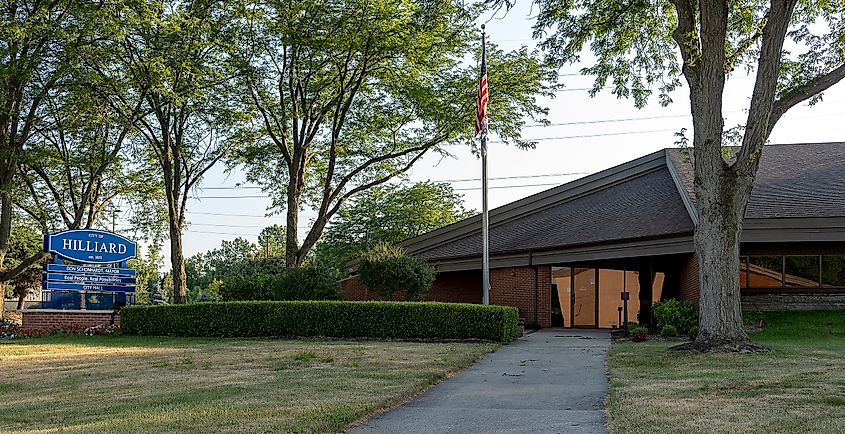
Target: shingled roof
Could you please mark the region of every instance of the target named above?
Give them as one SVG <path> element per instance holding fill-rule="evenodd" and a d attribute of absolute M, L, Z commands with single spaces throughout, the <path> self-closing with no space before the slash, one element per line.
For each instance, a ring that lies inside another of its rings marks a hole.
<path fill-rule="evenodd" d="M 490 256 L 501 264 L 552 263 L 575 258 L 580 260 L 688 252 L 693 252 L 692 236 L 695 216 L 693 185 L 693 167 L 691 153 L 678 149 L 666 149 L 494 209 L 490 213 Z M 750 241 L 760 241 L 763 233 L 784 234 L 786 241 L 803 240 L 803 233 L 818 233 L 818 221 L 835 217 L 840 230 L 845 228 L 845 158 L 845 142 L 792 145 L 768 145 L 764 152 L 746 218 Z M 436 264 L 454 264 L 453 269 L 468 269 L 478 267 L 481 249 L 480 214 L 470 218 L 400 243 L 412 254 Z M 772 219 L 785 219 L 785 230 L 778 224 L 770 223 Z M 814 220 L 809 226 L 794 221 Z"/>
<path fill-rule="evenodd" d="M 668 169 L 664 167 L 612 186 L 550 206 L 527 215 L 492 226 L 490 230 L 490 255 L 625 240 L 652 238 L 671 235 L 692 233 L 694 227 Z M 441 259 L 453 257 L 468 256 L 481 250 L 481 235 L 479 230 L 463 238 L 445 244 L 437 248 L 421 252 L 417 256 L 426 259 Z"/>
<path fill-rule="evenodd" d="M 746 219 L 794 218 L 818 218 L 845 217 L 845 141 L 832 143 L 790 144 L 767 145 L 762 154 L 755 185 L 745 215 Z M 666 151 L 683 184 L 683 188 L 691 202 L 695 204 L 693 165 L 692 153 L 677 149 L 667 149 Z"/>

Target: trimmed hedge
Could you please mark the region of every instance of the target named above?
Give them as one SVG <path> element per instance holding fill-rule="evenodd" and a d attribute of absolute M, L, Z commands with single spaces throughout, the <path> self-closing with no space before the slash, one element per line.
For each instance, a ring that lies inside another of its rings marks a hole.
<path fill-rule="evenodd" d="M 504 342 L 518 338 L 517 309 L 510 307 L 455 303 L 367 301 L 363 302 L 341 301 L 247 301 L 180 305 L 132 306 L 123 308 L 119 314 L 122 334 L 166 336 L 219 337 L 273 337 L 288 336 L 307 337 L 318 336 L 344 338 L 432 339 L 479 339 Z"/>

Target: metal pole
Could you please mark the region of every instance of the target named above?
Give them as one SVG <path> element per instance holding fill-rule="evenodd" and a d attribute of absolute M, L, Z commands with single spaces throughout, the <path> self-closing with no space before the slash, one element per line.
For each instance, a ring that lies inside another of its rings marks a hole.
<path fill-rule="evenodd" d="M 482 303 L 486 305 L 489 304 L 490 281 L 489 277 L 489 224 L 488 201 L 488 185 L 487 162 L 487 133 L 486 128 L 481 133 L 482 183 L 482 256 L 483 290 L 483 298 Z M 484 30 L 484 25 L 482 25 L 482 62 L 486 62 L 486 34 Z"/>
<path fill-rule="evenodd" d="M 115 232 L 116 230 L 116 214 L 121 212 L 121 210 L 116 208 L 113 208 L 112 213 L 112 232 Z"/>

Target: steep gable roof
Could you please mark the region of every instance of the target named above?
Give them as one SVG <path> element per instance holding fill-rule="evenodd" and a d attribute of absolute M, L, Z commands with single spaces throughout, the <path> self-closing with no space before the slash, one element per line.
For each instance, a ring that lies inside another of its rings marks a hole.
<path fill-rule="evenodd" d="M 693 252 L 692 237 L 696 217 L 692 152 L 671 147 L 490 210 L 490 239 L 491 257 L 508 266 L 646 255 Z M 743 242 L 845 241 L 845 143 L 816 143 L 812 144 L 767 145 L 763 153 L 757 178 L 747 211 L 743 233 Z M 437 264 L 448 264 L 455 269 L 470 269 L 477 266 L 481 252 L 481 216 L 477 215 L 400 243 L 409 253 Z"/>
<path fill-rule="evenodd" d="M 766 145 L 763 151 L 758 172 L 745 215 L 746 220 L 752 219 L 807 218 L 826 218 L 845 217 L 845 143 L 841 142 L 821 143 Z M 683 190 L 687 195 L 686 199 L 695 205 L 693 161 L 692 150 L 687 151 L 679 149 L 666 149 L 668 158 L 683 185 Z"/>
<path fill-rule="evenodd" d="M 694 226 L 666 164 L 664 150 L 531 196 L 511 204 L 491 210 L 490 235 L 491 255 L 549 250 L 589 244 L 648 239 L 691 234 Z M 480 215 L 402 243 L 410 253 L 422 258 L 435 261 L 453 258 L 479 256 L 481 251 Z"/>

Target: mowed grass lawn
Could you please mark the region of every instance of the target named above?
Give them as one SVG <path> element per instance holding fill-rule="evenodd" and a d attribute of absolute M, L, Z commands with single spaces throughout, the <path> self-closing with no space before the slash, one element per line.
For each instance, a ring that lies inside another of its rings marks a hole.
<path fill-rule="evenodd" d="M 79 336 L 0 341 L 0 432 L 95 432 L 99 433 L 188 432 L 338 432 L 368 414 L 403 401 L 454 372 L 466 367 L 499 345 L 490 343 L 432 343 L 365 341 L 153 338 L 143 337 L 89 337 Z"/>
<path fill-rule="evenodd" d="M 611 347 L 607 363 L 610 379 L 610 393 L 607 406 L 611 433 L 845 433 L 845 311 L 764 313 L 765 328 L 749 333 L 752 339 L 771 348 L 773 352 L 758 354 L 700 354 L 666 350 L 675 343 L 663 341 L 652 341 L 644 343 L 614 343 Z"/>

